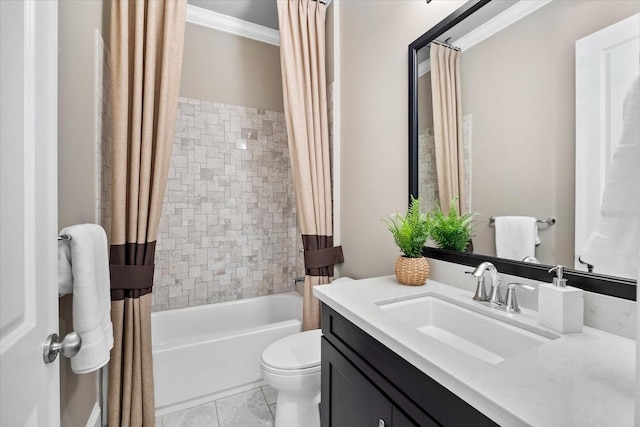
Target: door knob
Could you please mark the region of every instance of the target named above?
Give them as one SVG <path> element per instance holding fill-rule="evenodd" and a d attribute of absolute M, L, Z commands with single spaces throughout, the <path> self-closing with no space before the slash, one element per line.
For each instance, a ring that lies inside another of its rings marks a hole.
<path fill-rule="evenodd" d="M 80 351 L 82 344 L 82 340 L 79 334 L 75 332 L 69 332 L 61 342 L 58 335 L 54 333 L 48 336 L 45 342 L 43 350 L 43 357 L 45 364 L 54 362 L 57 357 L 58 353 L 60 353 L 65 357 L 70 358 L 76 355 Z"/>

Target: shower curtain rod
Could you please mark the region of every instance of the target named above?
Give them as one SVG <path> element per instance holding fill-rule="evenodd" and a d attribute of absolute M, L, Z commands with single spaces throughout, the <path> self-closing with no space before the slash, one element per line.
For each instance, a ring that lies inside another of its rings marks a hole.
<path fill-rule="evenodd" d="M 434 40 L 427 44 L 427 46 L 429 46 L 433 43 L 449 48 L 457 51 L 461 51 L 461 48 L 448 44 L 447 43 L 436 40 Z"/>

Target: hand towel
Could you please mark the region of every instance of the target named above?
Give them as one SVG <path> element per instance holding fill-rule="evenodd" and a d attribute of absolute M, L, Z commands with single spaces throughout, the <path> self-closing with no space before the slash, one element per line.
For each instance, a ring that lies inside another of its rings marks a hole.
<path fill-rule="evenodd" d="M 113 346 L 113 330 L 110 318 L 110 281 L 107 238 L 105 232 L 99 225 L 91 224 L 82 224 L 64 228 L 60 234 L 69 234 L 72 238 L 69 242 L 73 300 L 72 307 L 73 329 L 82 337 L 82 347 L 78 354 L 71 359 L 71 367 L 74 372 L 79 374 L 95 371 L 108 363 L 110 356 L 110 351 Z M 62 255 L 67 257 L 65 249 Z"/>
<path fill-rule="evenodd" d="M 594 272 L 636 279 L 638 274 L 638 260 L 640 248 L 638 241 L 640 222 L 640 166 L 640 79 L 639 75 L 634 81 L 625 98 L 623 106 L 623 128 L 619 143 L 614 153 L 608 170 L 599 218 L 594 229 L 580 253 L 583 261 L 594 266 Z"/>
<path fill-rule="evenodd" d="M 535 246 L 540 243 L 538 236 L 537 220 L 533 217 L 521 216 L 504 216 L 495 218 L 495 223 L 496 252 L 497 257 L 523 261 L 527 256 L 535 257 Z"/>
<path fill-rule="evenodd" d="M 58 293 L 59 297 L 73 293 L 73 277 L 71 269 L 71 250 L 69 241 L 58 240 Z"/>

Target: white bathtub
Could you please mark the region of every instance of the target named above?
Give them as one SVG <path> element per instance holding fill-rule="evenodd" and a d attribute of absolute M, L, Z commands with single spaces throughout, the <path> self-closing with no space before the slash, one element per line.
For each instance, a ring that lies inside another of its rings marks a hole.
<path fill-rule="evenodd" d="M 152 313 L 152 330 L 156 412 L 157 416 L 180 410 L 263 385 L 260 364 L 261 354 L 267 346 L 278 339 L 301 331 L 302 297 L 296 292 L 284 293 L 221 303 Z"/>

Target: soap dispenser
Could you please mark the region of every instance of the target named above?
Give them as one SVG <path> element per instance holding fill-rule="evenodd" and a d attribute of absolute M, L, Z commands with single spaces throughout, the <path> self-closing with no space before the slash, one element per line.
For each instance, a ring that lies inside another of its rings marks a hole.
<path fill-rule="evenodd" d="M 553 278 L 553 284 L 541 283 L 538 287 L 538 300 L 539 320 L 540 324 L 557 332 L 565 334 L 582 332 L 583 324 L 584 309 L 583 290 L 573 287 L 567 285 L 567 279 L 563 278 L 564 272 L 564 266 L 559 265 L 549 270 L 549 273 L 556 271 L 556 277 Z"/>

